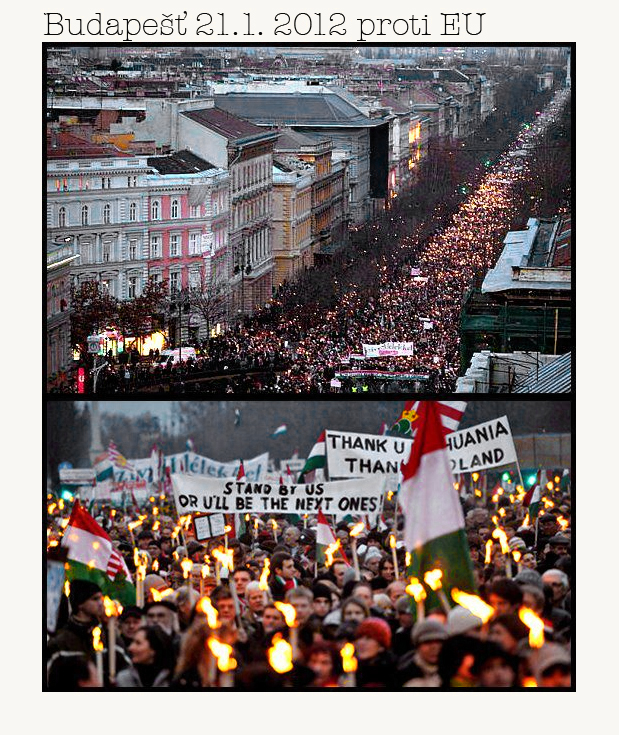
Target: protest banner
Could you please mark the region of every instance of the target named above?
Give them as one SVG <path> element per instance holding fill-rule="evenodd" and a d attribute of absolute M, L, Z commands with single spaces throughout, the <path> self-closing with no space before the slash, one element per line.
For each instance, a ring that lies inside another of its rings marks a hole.
<path fill-rule="evenodd" d="M 352 513 L 380 513 L 384 488 L 384 477 L 368 478 L 335 482 L 322 482 L 310 484 L 283 484 L 242 480 L 213 479 L 204 477 L 177 474 L 172 476 L 175 503 L 179 515 L 208 512 L 231 513 L 268 513 L 289 514 L 314 513 L 320 508 L 323 512 L 336 515 Z"/>
<path fill-rule="evenodd" d="M 191 451 L 186 451 L 181 453 L 170 455 L 164 458 L 165 467 L 170 469 L 170 473 L 188 473 L 222 478 L 229 477 L 236 477 L 239 467 L 239 460 L 228 462 L 219 462 Z M 144 480 L 147 484 L 152 484 L 155 475 L 152 456 L 140 459 L 129 460 L 131 467 L 127 468 L 114 466 L 114 480 L 118 482 L 140 479 Z M 244 461 L 244 468 L 247 477 L 252 480 L 260 480 L 267 468 L 269 456 L 268 452 Z"/>
<path fill-rule="evenodd" d="M 507 416 L 503 416 L 466 429 L 450 433 L 446 438 L 452 472 L 457 473 L 463 473 L 484 470 L 517 462 L 517 456 Z"/>
<path fill-rule="evenodd" d="M 404 342 L 386 342 L 379 344 L 362 344 L 363 354 L 364 358 L 371 358 L 391 356 L 414 356 L 414 343 L 410 341 Z"/>
<path fill-rule="evenodd" d="M 327 465 L 330 478 L 347 478 L 371 475 L 398 474 L 401 462 L 407 460 L 412 444 L 410 439 L 327 430 L 326 436 Z"/>

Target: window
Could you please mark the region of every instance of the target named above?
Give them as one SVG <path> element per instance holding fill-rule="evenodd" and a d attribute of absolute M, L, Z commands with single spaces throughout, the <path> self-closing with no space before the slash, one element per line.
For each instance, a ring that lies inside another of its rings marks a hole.
<path fill-rule="evenodd" d="M 103 224 L 110 224 L 111 222 L 111 205 L 109 204 L 105 204 L 103 208 Z"/>
<path fill-rule="evenodd" d="M 130 204 L 129 211 L 129 221 L 132 222 L 136 222 L 137 220 L 137 205 L 134 201 Z"/>
<path fill-rule="evenodd" d="M 64 207 L 60 207 L 58 213 L 58 227 L 63 228 L 67 226 L 66 208 Z"/>
<path fill-rule="evenodd" d="M 161 220 L 161 214 L 160 203 L 158 200 L 154 200 L 151 205 L 151 220 Z"/>
<path fill-rule="evenodd" d="M 180 272 L 170 272 L 170 292 L 176 292 L 180 290 Z"/>
<path fill-rule="evenodd" d="M 149 279 L 155 284 L 161 284 L 163 280 L 162 273 L 160 272 L 152 272 L 154 273 L 149 273 Z"/>
<path fill-rule="evenodd" d="M 138 280 L 137 276 L 130 276 L 128 279 L 128 298 L 135 298 L 137 295 L 137 288 Z"/>
<path fill-rule="evenodd" d="M 172 199 L 171 204 L 171 218 L 179 218 L 180 216 L 180 212 L 179 201 L 176 199 Z"/>
<path fill-rule="evenodd" d="M 89 224 L 89 209 L 87 205 L 82 205 L 81 210 L 81 222 L 82 226 L 85 226 Z"/>
<path fill-rule="evenodd" d="M 137 240 L 129 240 L 128 245 L 128 259 L 132 261 L 137 260 Z"/>
<path fill-rule="evenodd" d="M 200 233 L 190 233 L 189 238 L 189 255 L 200 255 Z"/>
<path fill-rule="evenodd" d="M 192 289 L 200 289 L 200 271 L 197 269 L 192 269 L 189 273 L 189 287 Z"/>
<path fill-rule="evenodd" d="M 134 176 L 128 176 L 127 179 L 127 185 L 129 188 L 133 188 L 137 187 L 137 176 L 133 175 Z"/>
<path fill-rule="evenodd" d="M 111 257 L 111 246 L 109 242 L 103 242 L 102 245 L 102 261 L 106 263 L 110 261 Z"/>
<path fill-rule="evenodd" d="M 162 244 L 161 235 L 151 235 L 150 242 L 150 258 L 161 258 L 162 252 Z"/>
<path fill-rule="evenodd" d="M 180 235 L 176 234 L 171 234 L 169 242 L 169 253 L 170 257 L 180 257 L 181 253 Z"/>
<path fill-rule="evenodd" d="M 107 188 L 111 188 L 111 181 L 110 177 L 102 177 L 102 187 L 103 189 Z"/>
<path fill-rule="evenodd" d="M 199 206 L 192 206 L 194 205 L 190 206 L 189 214 L 190 218 L 198 218 L 200 215 L 200 210 Z"/>

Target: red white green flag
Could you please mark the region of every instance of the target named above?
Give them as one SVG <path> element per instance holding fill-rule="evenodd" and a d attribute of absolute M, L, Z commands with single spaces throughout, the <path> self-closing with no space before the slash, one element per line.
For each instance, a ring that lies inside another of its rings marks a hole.
<path fill-rule="evenodd" d="M 409 459 L 401 468 L 402 478 L 399 500 L 404 516 L 404 541 L 412 559 L 408 574 L 422 580 L 426 572 L 438 568 L 443 572 L 442 585 L 449 599 L 449 591 L 454 587 L 464 591 L 475 592 L 473 572 L 465 530 L 464 518 L 450 466 L 440 409 L 435 401 L 420 401 L 418 409 L 420 421 Z M 429 605 L 437 604 L 439 600 L 428 600 Z"/>
<path fill-rule="evenodd" d="M 312 449 L 298 478 L 297 483 L 312 483 L 315 478 L 317 469 L 326 468 L 326 452 L 325 431 L 323 431 Z"/>
<path fill-rule="evenodd" d="M 111 539 L 105 531 L 83 507 L 76 500 L 61 543 L 67 550 L 66 576 L 69 582 L 74 579 L 88 580 L 97 584 L 105 595 L 120 602 L 124 605 L 135 605 L 136 597 L 135 588 L 131 581 L 131 576 L 122 556 L 113 546 Z"/>
<path fill-rule="evenodd" d="M 527 508 L 530 522 L 535 520 L 539 514 L 539 511 L 541 503 L 542 490 L 541 477 L 542 472 L 541 468 L 538 472 L 535 483 L 533 486 L 525 495 L 522 502 L 523 506 Z"/>

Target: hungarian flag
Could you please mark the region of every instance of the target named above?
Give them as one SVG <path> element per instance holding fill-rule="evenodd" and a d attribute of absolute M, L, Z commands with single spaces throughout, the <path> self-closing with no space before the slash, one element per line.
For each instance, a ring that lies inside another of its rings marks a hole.
<path fill-rule="evenodd" d="M 318 509 L 317 516 L 316 547 L 316 560 L 319 566 L 324 566 L 326 559 L 325 549 L 335 542 L 336 538 L 328 522 L 321 509 Z"/>
<path fill-rule="evenodd" d="M 423 401 L 407 401 L 399 418 L 391 428 L 389 433 L 393 435 L 414 438 L 419 426 L 419 422 Z M 465 411 L 466 407 L 466 402 L 458 401 L 438 401 L 435 402 L 443 429 L 444 434 L 448 434 L 456 430 Z"/>
<path fill-rule="evenodd" d="M 525 495 L 522 502 L 523 506 L 527 508 L 530 521 L 534 521 L 539 514 L 539 510 L 541 503 L 542 490 L 541 477 L 542 470 L 540 469 L 538 472 L 535 483 Z"/>
<path fill-rule="evenodd" d="M 411 566 L 407 573 L 422 581 L 426 572 L 438 568 L 443 572 L 442 585 L 449 600 L 452 587 L 469 592 L 475 592 L 473 572 L 465 530 L 464 518 L 458 495 L 454 488 L 439 404 L 433 401 L 421 401 L 419 408 L 419 427 L 408 461 L 401 467 L 402 479 L 399 501 L 404 515 L 404 539 L 407 550 L 411 552 Z M 428 608 L 439 603 L 435 595 L 428 589 Z"/>
<path fill-rule="evenodd" d="M 298 478 L 298 483 L 312 483 L 315 479 L 317 469 L 326 467 L 326 452 L 325 431 L 323 431 L 312 449 Z"/>
<path fill-rule="evenodd" d="M 120 602 L 125 606 L 136 604 L 135 586 L 131 583 L 131 576 L 122 556 L 113 546 L 110 537 L 76 499 L 61 544 L 67 551 L 66 576 L 69 581 L 76 579 L 88 580 L 97 584 L 105 595 Z"/>
<path fill-rule="evenodd" d="M 272 433 L 271 438 L 276 438 L 276 437 L 284 434 L 287 433 L 287 424 L 283 424 L 276 428 L 276 430 Z"/>
<path fill-rule="evenodd" d="M 156 443 L 151 447 L 151 455 L 150 455 L 152 471 L 153 484 L 159 489 L 163 480 L 164 470 L 164 457 L 162 452 Z"/>
<path fill-rule="evenodd" d="M 96 457 L 94 461 L 93 466 L 97 483 L 103 483 L 109 481 L 113 481 L 114 477 L 113 472 L 113 465 L 109 457 L 108 452 L 104 452 L 104 453 Z"/>
<path fill-rule="evenodd" d="M 108 456 L 111 462 L 117 467 L 131 471 L 135 471 L 135 467 L 130 463 L 118 449 L 117 445 L 112 441 L 110 441 L 108 449 Z"/>

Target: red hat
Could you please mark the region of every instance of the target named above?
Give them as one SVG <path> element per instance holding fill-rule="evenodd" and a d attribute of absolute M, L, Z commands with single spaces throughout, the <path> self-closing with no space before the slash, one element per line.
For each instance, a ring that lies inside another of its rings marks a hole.
<path fill-rule="evenodd" d="M 370 617 L 362 621 L 358 626 L 355 632 L 355 639 L 366 636 L 375 640 L 385 649 L 390 648 L 391 642 L 391 630 L 389 625 L 385 620 L 375 617 Z"/>

